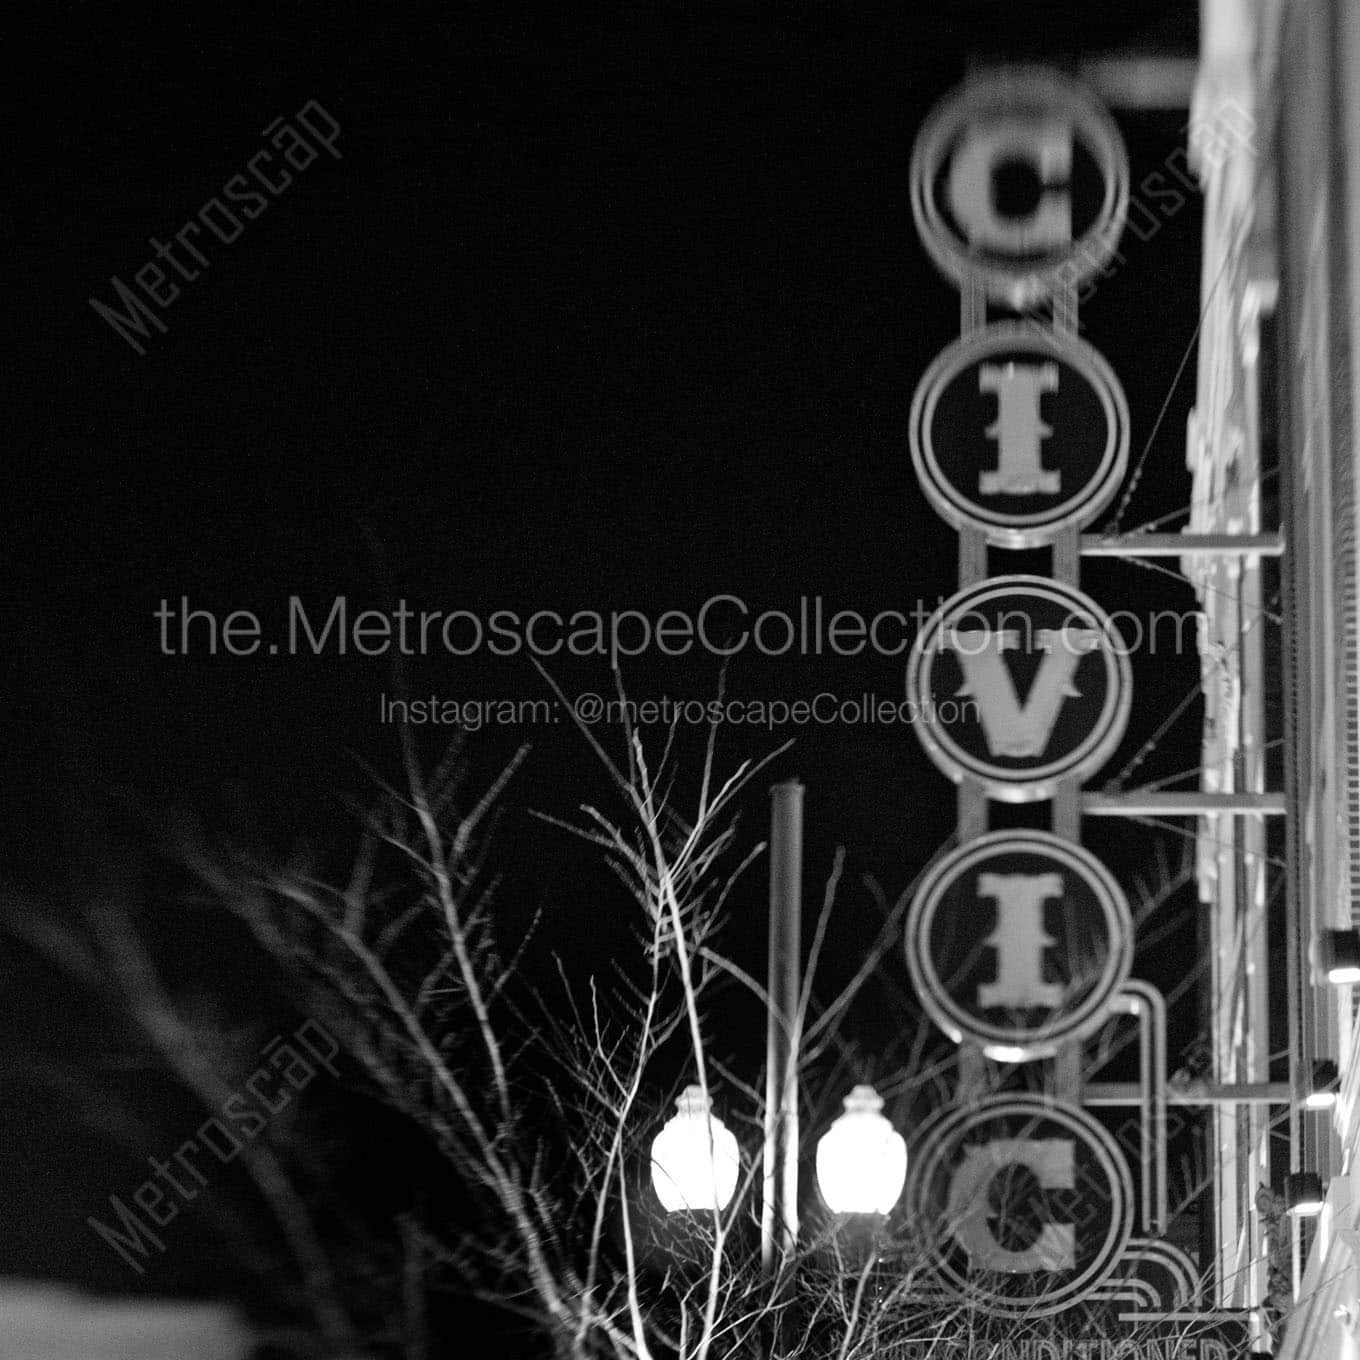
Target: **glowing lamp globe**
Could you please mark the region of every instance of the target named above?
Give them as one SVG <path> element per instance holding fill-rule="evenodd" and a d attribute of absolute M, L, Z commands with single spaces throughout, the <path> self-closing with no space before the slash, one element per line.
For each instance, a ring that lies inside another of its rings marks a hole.
<path fill-rule="evenodd" d="M 1322 1060 L 1314 1063 L 1312 1081 L 1303 1101 L 1305 1109 L 1318 1111 L 1331 1109 L 1336 1106 L 1338 1099 L 1339 1075 L 1336 1063 L 1330 1060 Z"/>
<path fill-rule="evenodd" d="M 1301 1172 L 1288 1175 L 1285 1179 L 1285 1200 L 1287 1213 L 1295 1217 L 1317 1217 L 1325 1206 L 1325 1197 L 1321 1179 L 1316 1173 Z"/>
<path fill-rule="evenodd" d="M 720 1119 L 712 1116 L 710 1103 L 700 1086 L 690 1085 L 676 1102 L 677 1112 L 653 1141 L 651 1155 L 652 1181 L 657 1195 L 667 1212 L 722 1210 L 730 1202 L 738 1180 L 740 1161 L 736 1140 Z"/>
<path fill-rule="evenodd" d="M 823 1199 L 835 1214 L 888 1214 L 902 1192 L 907 1170 L 907 1152 L 904 1140 L 881 1113 L 883 1102 L 871 1085 L 857 1085 L 844 1100 L 845 1111 L 818 1142 L 816 1157 L 817 1178 Z"/>
<path fill-rule="evenodd" d="M 1315 942 L 1315 954 L 1323 976 L 1328 983 L 1335 986 L 1345 986 L 1360 983 L 1360 931 L 1353 929 L 1328 929 L 1321 932 Z"/>

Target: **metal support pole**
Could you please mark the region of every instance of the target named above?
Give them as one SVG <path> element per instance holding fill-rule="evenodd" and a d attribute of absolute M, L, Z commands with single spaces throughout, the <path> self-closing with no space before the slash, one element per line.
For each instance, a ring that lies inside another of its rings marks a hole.
<path fill-rule="evenodd" d="M 1173 817 L 1197 817 L 1207 815 L 1241 815 L 1282 816 L 1286 813 L 1285 795 L 1278 792 L 1219 793 L 1194 790 L 1174 793 L 1132 791 L 1110 794 L 1087 792 L 1082 794 L 1081 811 L 1086 816 Z"/>
<path fill-rule="evenodd" d="M 1054 291 L 1052 301 L 1053 329 L 1064 334 L 1075 336 L 1078 330 L 1078 312 L 1079 294 L 1075 284 L 1068 282 L 1059 285 Z"/>
<path fill-rule="evenodd" d="M 1062 1044 L 1054 1056 L 1053 1065 L 1053 1078 L 1055 1094 L 1065 1103 L 1074 1104 L 1080 1103 L 1082 1087 L 1082 1046 L 1079 1040 Z"/>
<path fill-rule="evenodd" d="M 1197 64 L 1194 58 L 1169 57 L 1158 53 L 1128 51 L 1093 55 L 1082 58 L 1078 65 L 1079 78 L 1093 89 L 1102 102 L 1113 108 L 1123 110 L 1187 110 L 1191 107 L 1197 74 Z"/>
<path fill-rule="evenodd" d="M 1076 842 L 1080 839 L 1083 794 L 1079 784 L 1073 780 L 1063 780 L 1058 783 L 1052 799 L 1051 828 L 1054 834 Z"/>
<path fill-rule="evenodd" d="M 774 1273 L 796 1243 L 798 1228 L 798 1098 L 799 1008 L 801 981 L 802 813 L 804 786 L 794 778 L 771 787 L 771 810 L 767 1041 L 764 1166 L 761 1244 L 762 1265 L 767 1273 Z"/>
<path fill-rule="evenodd" d="M 1088 557 L 1159 557 L 1216 556 L 1279 557 L 1284 550 L 1283 536 L 1278 533 L 1248 534 L 1164 534 L 1146 533 L 1108 537 L 1097 535 L 1083 535 L 1080 540 L 1080 555 Z"/>
<path fill-rule="evenodd" d="M 960 589 L 985 579 L 988 573 L 987 543 L 983 534 L 977 530 L 965 528 L 960 531 L 958 538 L 959 563 L 958 580 Z"/>
<path fill-rule="evenodd" d="M 965 335 L 981 330 L 987 323 L 987 300 L 984 286 L 979 278 L 973 273 L 968 273 L 960 284 L 960 333 Z"/>
<path fill-rule="evenodd" d="M 979 1045 L 965 1042 L 959 1045 L 957 1083 L 954 1098 L 956 1104 L 965 1105 L 982 1099 L 987 1093 L 986 1061 Z"/>
<path fill-rule="evenodd" d="M 988 828 L 988 805 L 982 786 L 977 780 L 965 777 L 958 784 L 956 793 L 957 811 L 957 838 L 960 843 L 984 834 Z"/>
<path fill-rule="evenodd" d="M 1052 574 L 1055 579 L 1069 585 L 1076 586 L 1080 578 L 1081 540 L 1076 530 L 1066 530 L 1054 540 L 1052 547 Z"/>
<path fill-rule="evenodd" d="M 1167 1101 L 1168 1105 L 1192 1107 L 1215 1105 L 1290 1105 L 1295 1097 L 1289 1082 L 1244 1083 L 1216 1085 L 1198 1081 L 1181 1086 L 1167 1086 Z M 1141 1083 L 1091 1083 L 1085 1087 L 1081 1103 L 1091 1106 L 1139 1105 L 1144 1102 L 1146 1094 Z"/>
<path fill-rule="evenodd" d="M 1144 1230 L 1151 1236 L 1159 1236 L 1165 1229 L 1168 1207 L 1167 1158 L 1166 1146 L 1168 1090 L 1165 1067 L 1167 1054 L 1165 1002 L 1159 990 L 1144 981 L 1131 978 L 1111 1003 L 1111 1011 L 1134 1016 L 1139 1026 L 1140 1062 L 1140 1142 L 1141 1184 Z M 1091 1104 L 1092 1087 L 1082 1094 L 1084 1102 Z"/>

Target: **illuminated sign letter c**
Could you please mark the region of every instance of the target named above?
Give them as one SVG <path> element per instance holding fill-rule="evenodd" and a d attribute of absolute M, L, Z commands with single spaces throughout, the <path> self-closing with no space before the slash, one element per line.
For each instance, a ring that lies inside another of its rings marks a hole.
<path fill-rule="evenodd" d="M 1005 121 L 976 125 L 967 131 L 952 158 L 948 186 L 949 206 L 973 246 L 996 249 L 1017 256 L 1069 245 L 1072 239 L 1071 193 L 1061 186 L 1071 173 L 1073 138 L 1071 125 L 1050 119 L 1010 118 Z M 1021 162 L 1031 165 L 1043 187 L 1033 211 L 1023 216 L 1002 215 L 997 209 L 994 192 L 995 172 L 1009 162 Z"/>
<path fill-rule="evenodd" d="M 1029 1168 L 1044 1190 L 1074 1189 L 1074 1142 L 1068 1139 L 1007 1139 L 970 1147 L 950 1180 L 946 1213 L 952 1235 L 967 1252 L 974 1268 L 1017 1274 L 1075 1269 L 1075 1226 L 1046 1222 L 1034 1242 L 1022 1251 L 1009 1250 L 998 1239 L 989 1221 L 988 1191 L 996 1175 L 1009 1166 Z"/>

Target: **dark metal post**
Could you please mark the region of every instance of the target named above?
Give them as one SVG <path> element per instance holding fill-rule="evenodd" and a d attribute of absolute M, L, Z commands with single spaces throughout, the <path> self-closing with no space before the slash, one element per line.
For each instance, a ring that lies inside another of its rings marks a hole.
<path fill-rule="evenodd" d="M 801 984 L 802 812 L 804 786 L 796 778 L 772 786 L 771 794 L 767 1045 L 764 1166 L 761 1249 L 763 1269 L 772 1273 L 795 1244 L 798 1228 L 798 1100 L 799 1004 Z"/>

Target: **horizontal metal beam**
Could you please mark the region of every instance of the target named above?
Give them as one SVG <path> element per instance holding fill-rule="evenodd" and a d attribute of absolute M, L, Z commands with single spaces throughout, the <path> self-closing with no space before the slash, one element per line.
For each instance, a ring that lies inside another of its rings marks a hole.
<path fill-rule="evenodd" d="M 1236 1105 L 1251 1104 L 1267 1105 L 1290 1104 L 1293 1099 L 1291 1087 L 1287 1082 L 1212 1085 L 1196 1082 L 1181 1086 L 1167 1084 L 1168 1104 L 1182 1106 Z M 1082 1104 L 1094 1106 L 1140 1105 L 1145 1097 L 1140 1083 L 1091 1083 L 1082 1090 Z"/>
<path fill-rule="evenodd" d="M 1138 110 L 1189 109 L 1198 71 L 1198 60 L 1193 57 L 1173 57 L 1130 53 L 1091 57 L 1079 62 L 1078 71 L 1080 79 L 1091 87 L 1104 103 L 1112 108 Z"/>
<path fill-rule="evenodd" d="M 1184 792 L 1141 792 L 1135 790 L 1121 793 L 1083 792 L 1081 802 L 1082 814 L 1093 816 L 1157 816 L 1252 815 L 1279 816 L 1286 813 L 1284 794 L 1279 792 L 1255 793 L 1217 793 L 1193 790 Z"/>
<path fill-rule="evenodd" d="M 1284 553 L 1284 540 L 1281 534 L 1156 534 L 1149 533 L 1118 536 L 1081 535 L 1080 554 L 1087 557 L 1179 557 L 1187 555 L 1240 555 L 1278 557 Z"/>

